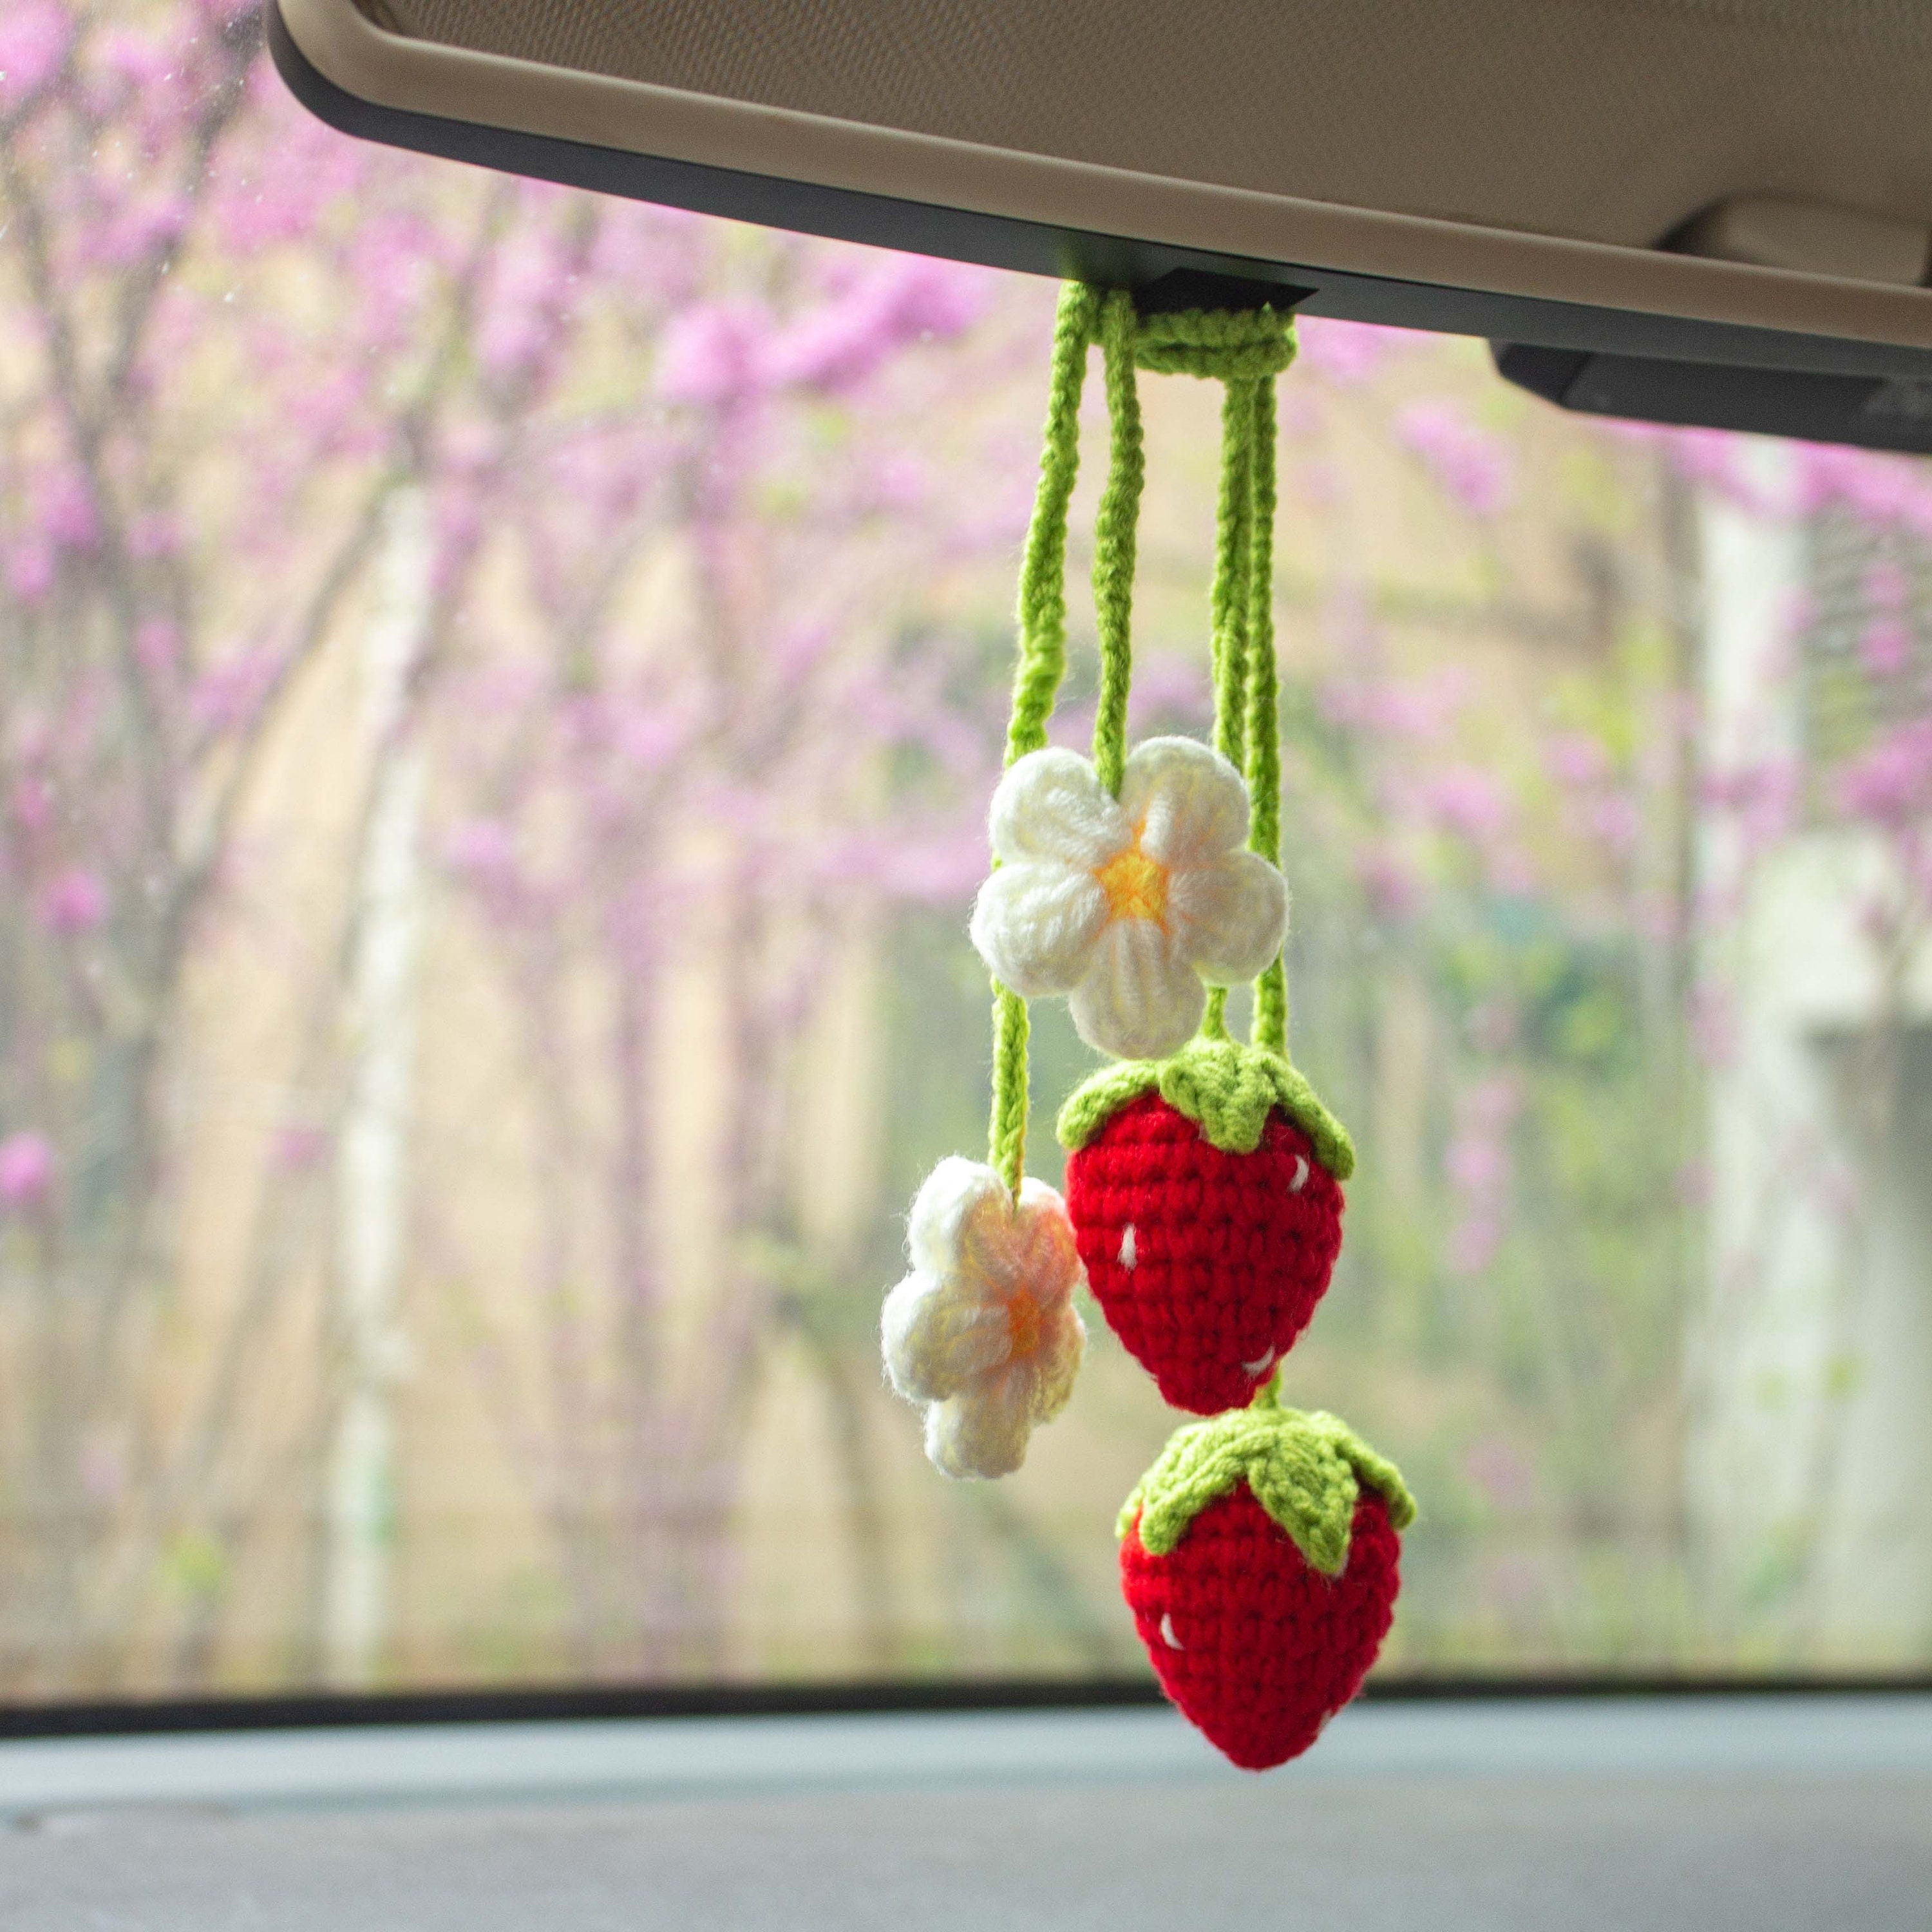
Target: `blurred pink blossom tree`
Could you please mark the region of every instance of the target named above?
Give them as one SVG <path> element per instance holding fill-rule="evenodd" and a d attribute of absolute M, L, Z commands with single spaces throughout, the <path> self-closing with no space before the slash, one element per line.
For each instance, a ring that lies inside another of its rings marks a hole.
<path fill-rule="evenodd" d="M 889 430 L 1004 368 L 1002 338 L 971 348 L 986 278 L 931 263 L 743 238 L 716 226 L 410 161 L 341 140 L 292 106 L 263 61 L 256 8 L 232 0 L 156 0 L 119 11 L 32 0 L 0 15 L 0 326 L 7 346 L 0 404 L 0 782 L 7 888 L 0 962 L 0 1193 L 5 1204 L 7 1410 L 0 1462 L 13 1526 L 0 1542 L 0 1672 L 32 1692 L 207 1680 L 265 1513 L 296 1494 L 319 1521 L 340 1388 L 328 1376 L 292 1420 L 262 1381 L 292 1322 L 314 1324 L 324 1369 L 350 1346 L 326 1279 L 336 1126 L 353 1085 L 341 1032 L 363 902 L 351 890 L 315 933 L 249 940 L 304 986 L 293 1112 L 264 1136 L 241 1281 L 184 1413 L 172 1412 L 154 1380 L 157 1328 L 177 1298 L 178 1190 L 184 1151 L 171 1090 L 198 958 L 252 927 L 250 878 L 274 856 L 250 829 L 251 790 L 309 670 L 353 632 L 406 501 L 424 506 L 425 589 L 352 820 L 366 846 L 389 773 L 420 744 L 450 746 L 444 859 L 493 934 L 544 1092 L 548 1225 L 568 1242 L 586 1115 L 617 1124 L 595 1168 L 622 1348 L 615 1384 L 579 1387 L 554 1247 L 539 1258 L 556 1402 L 517 1420 L 570 1585 L 578 1665 L 691 1669 L 713 1654 L 734 1456 L 776 1282 L 746 1261 L 718 1286 L 700 1379 L 674 1383 L 660 1362 L 647 1104 L 662 979 L 680 934 L 708 921 L 730 988 L 730 1252 L 782 1241 L 793 1208 L 780 1167 L 783 1063 L 815 999 L 814 935 L 862 897 L 953 897 L 979 861 L 970 792 L 992 741 L 947 687 L 944 652 L 903 652 L 896 627 L 963 542 L 1012 542 L 1010 522 L 960 538 L 926 464 Z M 588 955 L 610 974 L 611 1037 L 590 1068 L 555 1057 L 560 977 Z M 694 560 L 689 608 L 662 635 L 640 630 L 637 567 L 674 537 Z M 929 774 L 902 800 L 886 768 L 902 751 Z M 588 1482 L 613 1513 L 585 1542 Z M 548 844 L 527 821 L 554 810 L 568 829 Z M 286 1667 L 317 1668 L 312 1627 Z"/>

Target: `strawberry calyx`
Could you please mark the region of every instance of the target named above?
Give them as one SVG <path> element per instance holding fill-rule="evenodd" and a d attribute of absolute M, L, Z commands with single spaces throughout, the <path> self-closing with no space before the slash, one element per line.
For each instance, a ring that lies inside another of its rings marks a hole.
<path fill-rule="evenodd" d="M 1211 1145 L 1227 1154 L 1250 1154 L 1260 1144 L 1270 1114 L 1278 1111 L 1308 1137 L 1318 1160 L 1336 1180 L 1346 1180 L 1354 1172 L 1355 1154 L 1347 1131 L 1322 1103 L 1306 1079 L 1286 1058 L 1270 1051 L 1224 1038 L 1196 1037 L 1166 1060 L 1125 1061 L 1100 1070 L 1078 1088 L 1060 1110 L 1057 1137 L 1070 1152 L 1078 1150 L 1097 1136 L 1120 1108 L 1151 1092 L 1197 1125 Z"/>
<path fill-rule="evenodd" d="M 1288 1536 L 1311 1568 L 1330 1577 L 1339 1575 L 1347 1564 L 1352 1526 L 1364 1484 L 1383 1496 L 1391 1526 L 1400 1532 L 1414 1520 L 1417 1508 L 1396 1466 L 1361 1442 L 1341 1419 L 1324 1412 L 1305 1413 L 1280 1406 L 1278 1372 L 1246 1407 L 1179 1428 L 1124 1504 L 1117 1522 L 1117 1536 L 1124 1539 L 1137 1525 L 1141 1544 L 1151 1556 L 1165 1555 L 1176 1547 L 1202 1509 L 1244 1482 L 1268 1516 Z"/>

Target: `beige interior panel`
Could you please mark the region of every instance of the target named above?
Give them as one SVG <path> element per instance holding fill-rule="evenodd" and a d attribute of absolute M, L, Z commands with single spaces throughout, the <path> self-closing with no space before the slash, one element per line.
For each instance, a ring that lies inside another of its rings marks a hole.
<path fill-rule="evenodd" d="M 1124 170 L 1400 213 L 1630 245 L 1652 244 L 1711 202 L 1766 191 L 1932 224 L 1932 7 L 1869 0 L 386 0 L 404 32 L 448 45 L 694 92 Z"/>
<path fill-rule="evenodd" d="M 1932 346 L 1932 295 L 1916 287 L 1664 253 L 1659 245 L 1714 204 L 1769 195 L 1922 229 L 1932 228 L 1932 0 L 280 0 L 289 33 L 317 70 L 350 92 L 388 106 L 677 159 L 1237 256 L 1855 340 Z"/>

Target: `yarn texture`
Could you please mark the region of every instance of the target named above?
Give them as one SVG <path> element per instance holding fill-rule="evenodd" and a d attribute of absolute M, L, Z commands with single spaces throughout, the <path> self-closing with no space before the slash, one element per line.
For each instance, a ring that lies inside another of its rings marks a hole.
<path fill-rule="evenodd" d="M 1254 310 L 1186 310 L 1159 314 L 1139 318 L 1135 344 L 1138 366 L 1154 373 L 1186 374 L 1230 383 L 1274 376 L 1288 368 L 1294 358 L 1295 345 L 1291 314 L 1265 306 Z"/>
<path fill-rule="evenodd" d="M 1342 1192 L 1306 1134 L 1277 1112 L 1270 1113 L 1252 1150 L 1229 1154 L 1215 1146 L 1196 1122 L 1150 1091 L 1122 1107 L 1068 1160 L 1067 1206 L 1090 1287 L 1122 1346 L 1156 1378 L 1164 1400 L 1175 1407 L 1207 1414 L 1247 1402 L 1305 1330 L 1329 1284 L 1342 1241 Z"/>
<path fill-rule="evenodd" d="M 1237 1766 L 1258 1772 L 1282 1763 L 1312 1746 L 1330 1718 L 1354 1697 L 1389 1629 L 1399 1583 L 1399 1546 L 1383 1498 L 1364 1491 L 1352 1516 L 1348 1559 L 1333 1579 L 1312 1568 L 1243 1483 L 1207 1505 L 1171 1552 L 1152 1553 L 1130 1526 L 1120 1546 L 1122 1590 L 1157 1678 L 1169 1700 Z"/>
<path fill-rule="evenodd" d="M 1066 1149 L 1075 1152 L 1088 1144 L 1122 1107 L 1147 1094 L 1156 1093 L 1173 1108 L 1196 1124 L 1211 1145 L 1227 1153 L 1252 1153 L 1259 1144 L 1270 1114 L 1277 1112 L 1307 1136 L 1318 1160 L 1336 1180 L 1347 1180 L 1355 1170 L 1354 1149 L 1346 1130 L 1323 1105 L 1304 1076 L 1280 1054 L 1222 1038 L 1192 1040 L 1167 1060 L 1127 1062 L 1101 1071 L 1082 1084 L 1063 1106 L 1057 1121 L 1058 1138 Z"/>
<path fill-rule="evenodd" d="M 1400 1583 L 1398 1532 L 1414 1520 L 1414 1505 L 1396 1470 L 1332 1415 L 1282 1408 L 1272 1379 L 1250 1408 L 1179 1429 L 1124 1504 L 1118 1522 L 1123 1592 L 1163 1690 L 1225 1754 L 1244 1768 L 1268 1768 L 1306 1750 L 1330 1718 L 1353 1697 L 1388 1632 Z"/>
<path fill-rule="evenodd" d="M 956 1478 L 998 1478 L 1022 1466 L 1033 1426 L 1052 1420 L 1067 1402 L 1084 1348 L 1084 1328 L 1071 1297 L 1083 1277 L 1072 1230 L 1060 1195 L 1042 1182 L 1027 1179 L 1016 1198 L 992 1168 L 953 1156 L 938 1164 L 913 1204 L 908 1240 L 913 1271 L 887 1295 L 881 1322 L 886 1372 L 899 1394 L 926 1407 L 926 1452 L 942 1472 Z"/>
<path fill-rule="evenodd" d="M 1168 1696 L 1236 1764 L 1261 1769 L 1304 1750 L 1358 1690 L 1390 1624 L 1412 1501 L 1396 1470 L 1331 1415 L 1282 1408 L 1279 1367 L 1327 1290 L 1339 1252 L 1352 1143 L 1288 1056 L 1279 703 L 1273 606 L 1276 379 L 1295 353 L 1292 318 L 1273 310 L 1140 316 L 1130 294 L 1069 284 L 1057 314 L 1043 454 L 1020 578 L 1018 656 L 1004 771 L 989 812 L 993 868 L 974 903 L 970 936 L 993 976 L 993 1091 L 987 1162 L 943 1160 L 920 1190 L 909 1222 L 910 1273 L 885 1299 L 881 1346 L 893 1388 L 924 1409 L 926 1453 L 950 1477 L 998 1478 L 1022 1466 L 1033 1430 L 1064 1407 L 1084 1348 L 1075 1289 L 1089 1284 L 1112 1328 L 1172 1403 L 1210 1418 L 1179 1428 L 1119 1513 L 1122 1591 Z M 1171 736 L 1127 748 L 1133 582 L 1145 461 L 1137 370 L 1217 380 L 1226 386 L 1210 640 L 1215 704 L 1213 745 Z M 1066 668 L 1067 524 L 1079 464 L 1079 413 L 1090 350 L 1100 348 L 1110 435 L 1091 571 L 1100 670 L 1090 758 L 1048 744 L 1048 729 Z M 1068 1198 L 1025 1176 L 1031 998 L 1065 995 L 1081 1037 L 1120 1061 L 1087 1079 L 1060 1110 Z M 1229 1036 L 1226 991 L 1255 983 L 1252 1042 Z"/>
<path fill-rule="evenodd" d="M 1182 1047 L 1200 1023 L 1206 1004 L 1205 980 L 1223 986 L 1250 980 L 1279 953 L 1288 922 L 1287 890 L 1278 869 L 1244 848 L 1250 818 L 1246 785 L 1228 760 L 1193 740 L 1173 736 L 1146 741 L 1124 760 L 1117 797 L 1108 792 L 1096 767 L 1072 752 L 1053 747 L 1030 753 L 1006 772 L 992 799 L 990 836 L 998 866 L 975 902 L 972 940 L 1000 982 L 1024 997 L 1068 993 L 1076 1029 L 1090 1045 L 1125 1058 L 1156 1058 Z"/>
<path fill-rule="evenodd" d="M 1366 1486 L 1383 1498 L 1392 1528 L 1406 1530 L 1415 1518 L 1414 1503 L 1394 1465 L 1365 1444 L 1340 1418 L 1322 1411 L 1305 1413 L 1280 1406 L 1277 1377 L 1270 1381 L 1249 1407 L 1179 1428 L 1124 1504 L 1116 1528 L 1122 1537 L 1136 1523 L 1144 1547 L 1156 1556 L 1176 1548 L 1196 1516 L 1214 1498 L 1244 1484 L 1312 1568 L 1328 1576 L 1340 1574 L 1348 1560 L 1351 1526 L 1360 1493 Z"/>

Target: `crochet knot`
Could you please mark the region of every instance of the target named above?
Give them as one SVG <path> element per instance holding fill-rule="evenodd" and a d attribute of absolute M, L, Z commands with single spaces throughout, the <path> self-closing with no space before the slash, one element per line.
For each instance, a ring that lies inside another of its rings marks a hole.
<path fill-rule="evenodd" d="M 1153 373 L 1184 374 L 1226 380 L 1258 378 L 1280 374 L 1292 362 L 1297 350 L 1292 315 L 1265 307 L 1252 311 L 1188 310 L 1141 317 L 1136 332 L 1135 352 L 1137 365 Z"/>

